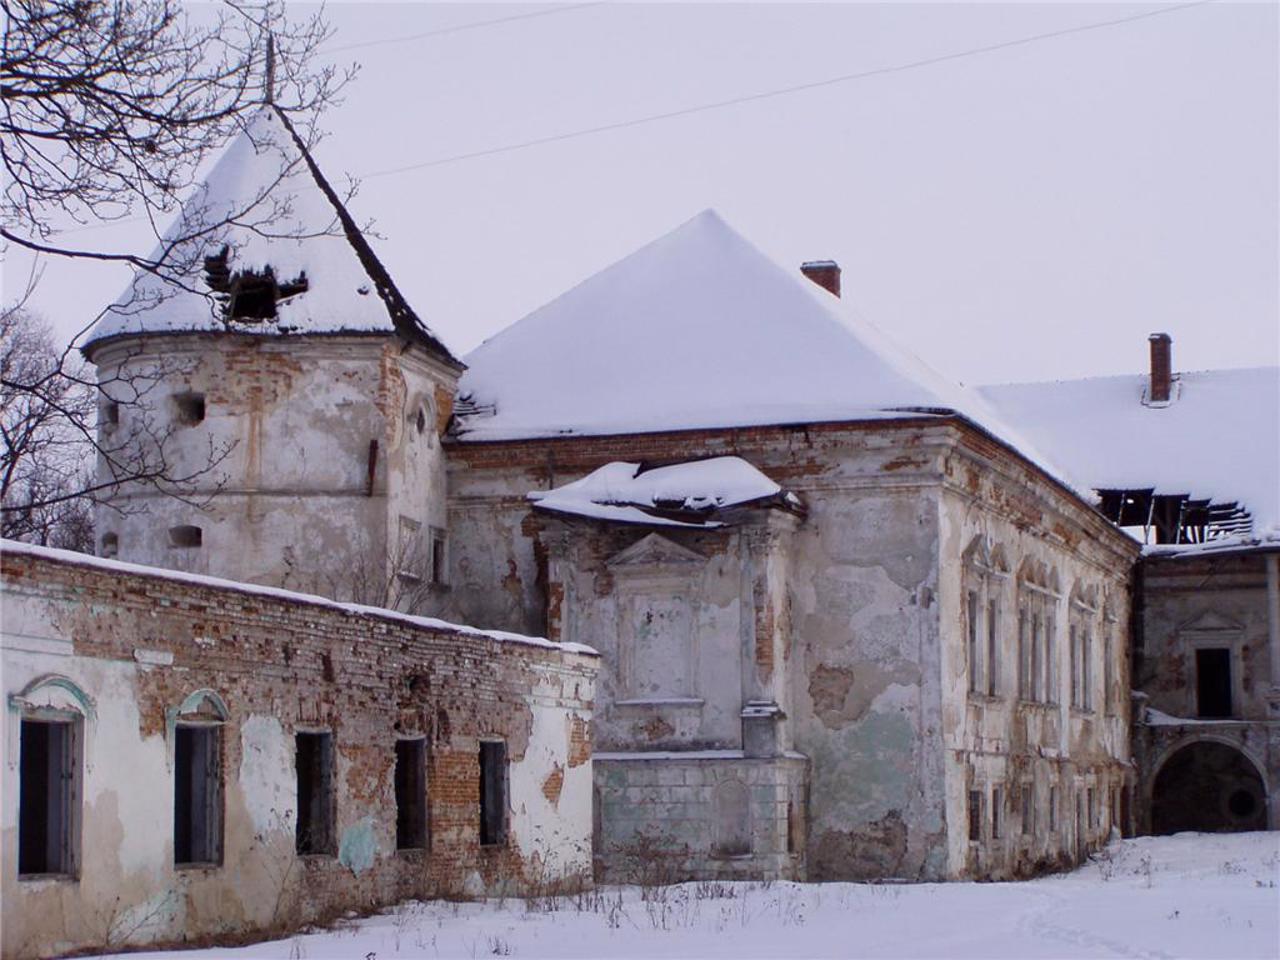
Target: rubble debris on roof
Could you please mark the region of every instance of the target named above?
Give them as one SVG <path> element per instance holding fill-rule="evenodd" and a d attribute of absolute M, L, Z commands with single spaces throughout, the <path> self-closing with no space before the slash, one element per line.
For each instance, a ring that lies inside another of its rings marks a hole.
<path fill-rule="evenodd" d="M 549 491 L 533 491 L 527 495 L 538 510 L 612 522 L 685 527 L 717 527 L 725 525 L 727 512 L 746 507 L 778 506 L 797 511 L 801 509 L 800 500 L 740 457 L 724 456 L 649 468 L 634 462 L 610 462 L 582 478 Z"/>
<path fill-rule="evenodd" d="M 190 270 L 179 284 L 141 270 L 120 299 L 90 331 L 84 349 L 118 336 L 184 332 L 231 332 L 263 335 L 280 334 L 392 333 L 421 344 L 446 363 L 461 369 L 461 364 L 409 306 L 288 119 L 278 109 L 266 105 L 232 141 L 167 233 L 153 257 L 177 238 L 199 236 L 179 243 L 167 261 Z M 220 225 L 202 234 L 200 224 Z"/>
<path fill-rule="evenodd" d="M 1162 406 L 1142 403 L 1148 377 L 1141 375 L 1091 378 L 1071 381 L 998 385 L 981 388 L 981 392 L 998 410 L 1001 417 L 1102 494 L 1104 511 L 1111 500 L 1115 521 L 1128 527 L 1150 524 L 1164 542 L 1266 542 L 1280 527 L 1280 367 L 1177 373 L 1172 401 Z"/>

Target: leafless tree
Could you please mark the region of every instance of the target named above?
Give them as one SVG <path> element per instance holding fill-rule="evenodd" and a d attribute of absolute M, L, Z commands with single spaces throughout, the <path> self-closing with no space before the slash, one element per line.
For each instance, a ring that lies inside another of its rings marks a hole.
<path fill-rule="evenodd" d="M 197 292 L 216 315 L 224 303 L 200 279 L 208 250 L 229 227 L 289 235 L 290 198 L 272 190 L 297 165 L 283 156 L 279 176 L 256 196 L 236 198 L 236 209 L 202 207 L 195 178 L 204 161 L 238 132 L 251 130 L 253 118 L 270 102 L 305 149 L 316 142 L 316 119 L 353 73 L 324 63 L 318 49 L 330 34 L 320 14 L 300 21 L 286 18 L 281 0 L 253 4 L 232 0 L 193 13 L 176 0 L 0 0 L 5 25 L 0 54 L 0 151 L 6 182 L 0 206 L 0 242 L 45 257 L 121 262 L 149 280 L 109 309 L 124 312 L 146 310 L 178 292 Z M 40 274 L 36 266 L 24 295 L 0 310 L 7 365 L 0 377 L 6 421 L 5 482 L 0 510 L 8 533 L 48 511 L 68 511 L 88 500 L 105 501 L 124 484 L 145 484 L 165 494 L 190 498 L 200 478 L 216 468 L 228 450 L 211 447 L 203 463 L 173 456 L 170 428 L 157 423 L 145 398 L 172 370 L 132 363 L 100 383 L 85 370 L 74 345 L 98 317 L 59 352 L 23 308 Z M 66 243 L 61 235 L 84 224 L 137 218 L 149 224 L 158 244 L 150 254 Z M 110 412 L 109 428 L 121 410 L 130 412 L 127 428 L 98 432 L 99 413 Z M 76 473 L 53 454 L 87 443 Z"/>
<path fill-rule="evenodd" d="M 93 447 L 76 425 L 93 423 L 95 401 L 78 364 L 65 373 L 47 324 L 23 308 L 0 312 L 0 452 L 0 531 L 6 537 L 88 552 L 93 546 L 90 502 L 82 493 L 92 486 Z M 19 389 L 9 384 L 29 385 L 30 389 Z"/>
<path fill-rule="evenodd" d="M 169 256 L 188 236 L 174 236 L 150 257 L 58 243 L 58 230 L 87 223 L 141 216 L 157 227 L 174 214 L 191 191 L 198 167 L 269 100 L 314 137 L 314 118 L 335 96 L 350 74 L 321 64 L 318 49 L 329 33 L 319 15 L 302 22 L 288 22 L 278 1 L 254 5 L 227 0 L 204 23 L 193 19 L 177 0 L 0 0 L 6 23 L 0 59 L 0 149 L 7 181 L 0 216 L 0 237 L 37 253 L 125 262 L 143 270 L 166 271 Z M 199 223 L 190 233 L 212 231 L 218 223 Z"/>

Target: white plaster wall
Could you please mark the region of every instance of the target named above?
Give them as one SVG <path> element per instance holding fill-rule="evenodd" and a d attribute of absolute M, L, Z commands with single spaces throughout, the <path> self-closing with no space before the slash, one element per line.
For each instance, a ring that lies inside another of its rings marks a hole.
<path fill-rule="evenodd" d="M 546 882 L 591 874 L 592 762 L 589 757 L 571 757 L 570 742 L 574 711 L 552 706 L 550 677 L 544 677 L 529 697 L 534 706 L 533 723 L 525 753 L 520 760 L 512 763 L 509 771 L 511 840 L 531 870 L 540 870 Z M 590 699 L 591 691 L 583 691 Z"/>
<path fill-rule="evenodd" d="M 96 535 L 117 534 L 120 559 L 376 602 L 376 589 L 386 589 L 388 536 L 395 537 L 401 514 L 428 526 L 445 527 L 444 464 L 438 434 L 455 386 L 455 374 L 418 350 L 403 351 L 392 337 L 322 337 L 308 338 L 195 335 L 127 340 L 100 347 L 94 355 L 106 393 L 125 398 L 130 376 L 150 386 L 138 402 L 121 404 L 121 426 L 102 435 L 106 445 L 122 441 L 143 418 L 167 438 L 164 447 L 172 476 L 193 476 L 184 499 L 167 498 L 137 483 L 124 488 L 115 500 L 122 509 L 99 508 Z M 172 396 L 191 391 L 204 394 L 207 413 L 204 422 L 188 427 L 176 422 Z M 181 523 L 203 527 L 205 540 L 201 548 L 172 548 L 168 529 Z M 406 420 L 408 404 L 420 402 L 432 412 L 425 436 Z M 368 488 L 369 441 L 379 441 L 372 496 Z"/>

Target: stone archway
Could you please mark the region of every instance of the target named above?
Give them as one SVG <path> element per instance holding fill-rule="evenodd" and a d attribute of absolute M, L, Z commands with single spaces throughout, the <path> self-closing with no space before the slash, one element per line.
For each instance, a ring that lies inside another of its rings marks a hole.
<path fill-rule="evenodd" d="M 1200 741 L 1186 745 L 1172 754 L 1161 767 L 1154 781 L 1152 795 L 1152 834 L 1165 835 L 1188 830 L 1207 832 L 1234 832 L 1267 829 L 1267 810 L 1265 785 L 1253 763 L 1238 749 L 1216 741 Z"/>

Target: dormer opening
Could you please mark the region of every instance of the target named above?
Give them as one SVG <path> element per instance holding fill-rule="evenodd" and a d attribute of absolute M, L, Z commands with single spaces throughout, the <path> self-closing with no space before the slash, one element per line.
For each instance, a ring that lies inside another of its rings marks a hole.
<path fill-rule="evenodd" d="M 267 265 L 260 270 L 250 269 L 232 271 L 229 261 L 230 248 L 225 246 L 216 254 L 205 258 L 206 282 L 222 305 L 225 319 L 246 322 L 261 322 L 275 319 L 277 315 L 277 304 L 292 297 L 307 291 L 309 283 L 304 270 L 291 280 L 278 281 L 273 266 Z"/>

